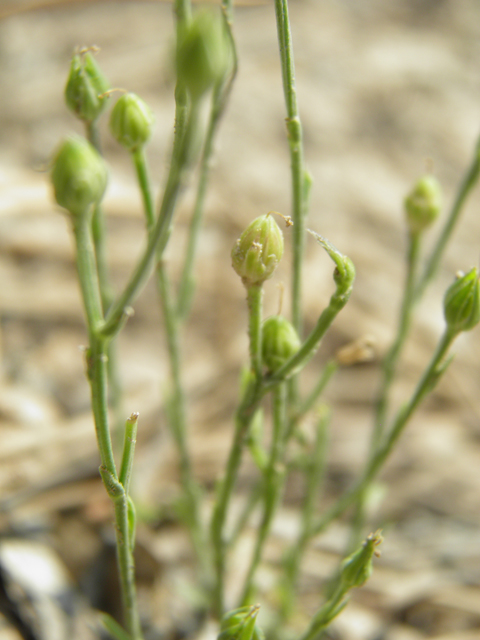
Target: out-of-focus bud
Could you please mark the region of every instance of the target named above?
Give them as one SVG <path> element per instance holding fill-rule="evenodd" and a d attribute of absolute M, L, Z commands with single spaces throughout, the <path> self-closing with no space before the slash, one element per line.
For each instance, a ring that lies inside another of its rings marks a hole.
<path fill-rule="evenodd" d="M 283 235 L 272 215 L 267 214 L 257 218 L 250 223 L 232 249 L 232 265 L 246 287 L 262 285 L 264 281 L 271 277 L 283 255 L 284 247 Z"/>
<path fill-rule="evenodd" d="M 341 577 L 342 585 L 345 590 L 362 586 L 370 576 L 373 570 L 373 565 L 372 561 L 374 555 L 379 556 L 380 554 L 376 548 L 383 540 L 380 530 L 367 537 L 360 548 L 349 556 L 342 562 L 341 569 Z"/>
<path fill-rule="evenodd" d="M 119 98 L 111 112 L 110 119 L 110 129 L 113 136 L 122 146 L 130 152 L 134 152 L 145 144 L 150 138 L 154 121 L 154 117 L 150 108 L 145 101 L 133 93 L 126 93 Z"/>
<path fill-rule="evenodd" d="M 109 82 L 104 76 L 91 53 L 87 52 L 74 55 L 72 59 L 69 75 L 65 89 L 65 98 L 68 108 L 74 112 L 78 118 L 88 123 L 92 122 L 96 120 L 107 104 L 108 97 L 104 95 L 110 88 Z"/>
<path fill-rule="evenodd" d="M 300 339 L 293 325 L 283 316 L 277 315 L 266 319 L 263 324 L 262 335 L 262 355 L 264 363 L 270 372 L 275 372 L 282 367 L 285 362 L 298 351 L 301 345 Z"/>
<path fill-rule="evenodd" d="M 233 66 L 233 54 L 231 42 L 228 35 L 223 18 L 219 12 L 208 10 L 204 10 L 197 13 L 191 22 L 185 25 L 180 32 L 176 52 L 176 65 L 177 79 L 180 85 L 186 88 L 194 102 L 216 84 L 222 81 Z"/>
<path fill-rule="evenodd" d="M 447 290 L 444 299 L 444 311 L 445 319 L 449 328 L 453 331 L 458 333 L 470 330 L 476 326 L 480 320 L 480 289 L 478 268 L 474 267 L 467 274 L 459 273 L 456 280 Z"/>
<path fill-rule="evenodd" d="M 73 136 L 66 139 L 61 145 L 54 158 L 51 178 L 54 190 L 55 199 L 58 204 L 66 209 L 73 215 L 83 215 L 91 205 L 101 201 L 106 187 L 107 179 L 107 171 L 104 161 L 95 149 L 84 138 Z"/>
<path fill-rule="evenodd" d="M 440 184 L 434 176 L 430 175 L 426 175 L 419 180 L 405 199 L 404 203 L 408 226 L 412 234 L 421 233 L 435 221 L 439 216 L 442 205 L 442 192 Z"/>
<path fill-rule="evenodd" d="M 263 631 L 256 625 L 256 620 L 259 610 L 259 605 L 241 607 L 229 612 L 222 618 L 219 634 L 217 640 L 264 640 L 265 637 Z"/>

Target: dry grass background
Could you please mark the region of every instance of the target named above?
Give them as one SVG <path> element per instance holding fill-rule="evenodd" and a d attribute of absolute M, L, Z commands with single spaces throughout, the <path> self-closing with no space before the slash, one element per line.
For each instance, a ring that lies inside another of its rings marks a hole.
<path fill-rule="evenodd" d="M 162 183 L 171 142 L 173 111 L 171 71 L 172 7 L 158 2 L 30 2 L 6 0 L 0 3 L 0 287 L 2 358 L 0 394 L 0 566 L 12 538 L 40 542 L 52 548 L 100 607 L 113 607 L 114 595 L 96 590 L 98 568 L 112 562 L 110 509 L 96 474 L 97 459 L 81 350 L 85 338 L 67 219 L 53 206 L 45 168 L 59 138 L 80 127 L 63 106 L 63 89 L 73 47 L 95 44 L 102 48 L 97 60 L 113 84 L 139 93 L 153 108 L 158 122 L 149 152 L 153 176 Z M 373 363 L 342 370 L 327 395 L 334 408 L 325 504 L 354 478 L 367 443 L 379 361 L 393 335 L 402 279 L 405 242 L 401 203 L 404 195 L 429 162 L 444 186 L 447 209 L 480 132 L 480 6 L 472 0 L 344 0 L 292 0 L 291 9 L 300 109 L 304 125 L 307 162 L 314 179 L 309 226 L 326 236 L 355 261 L 358 275 L 353 297 L 309 369 L 306 384 L 336 348 L 367 333 L 376 337 L 377 357 Z M 335 625 L 336 637 L 346 640 L 472 640 L 480 638 L 480 463 L 479 330 L 457 340 L 455 361 L 436 391 L 412 421 L 379 483 L 379 503 L 372 514 L 371 527 L 385 526 L 386 538 L 374 576 Z M 197 269 L 198 290 L 184 345 L 195 470 L 204 485 L 211 490 L 228 450 L 239 369 L 246 356 L 244 291 L 230 267 L 229 251 L 235 238 L 250 219 L 271 209 L 288 213 L 290 198 L 288 150 L 272 2 L 238 5 L 234 22 L 241 65 L 229 108 L 221 127 Z M 175 452 L 165 429 L 162 409 L 167 373 L 162 325 L 154 289 L 149 284 L 135 305 L 135 314 L 120 338 L 121 368 L 125 389 L 125 412 L 141 411 L 135 490 L 153 526 L 140 526 L 138 561 L 143 609 L 156 631 L 172 638 L 193 628 L 185 585 L 192 573 L 187 541 L 169 519 L 169 507 L 178 490 Z M 479 193 L 470 199 L 435 283 L 420 308 L 395 391 L 396 404 L 406 398 L 442 330 L 441 298 L 455 271 L 479 262 Z M 120 287 L 143 243 L 140 201 L 126 156 L 105 137 L 105 153 L 112 170 L 105 206 L 110 230 L 109 257 L 116 284 Z M 303 573 L 299 628 L 319 601 L 321 584 L 344 546 L 346 521 L 313 543 Z M 310 240 L 305 276 L 305 307 L 308 324 L 314 322 L 332 290 L 331 263 Z M 292 536 L 301 488 L 295 480 L 289 487 L 260 578 L 262 587 L 270 585 L 283 543 Z M 190 191 L 182 201 L 179 221 L 167 253 L 174 274 L 184 241 L 192 199 Z M 266 291 L 267 310 L 276 310 L 278 298 L 275 282 L 288 283 L 288 260 Z M 239 486 L 239 504 L 254 472 L 246 463 Z M 247 533 L 231 566 L 239 572 L 250 537 Z M 17 638 L 5 623 L 0 638 Z M 48 639 L 66 636 L 60 626 Z M 83 622 L 73 635 L 85 637 Z"/>

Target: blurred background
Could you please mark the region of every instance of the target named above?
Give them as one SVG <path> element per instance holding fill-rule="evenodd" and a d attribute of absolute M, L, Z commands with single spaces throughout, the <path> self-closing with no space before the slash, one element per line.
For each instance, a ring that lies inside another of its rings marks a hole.
<path fill-rule="evenodd" d="M 53 203 L 48 176 L 49 161 L 61 138 L 82 128 L 64 106 L 63 92 L 73 51 L 78 46 L 99 46 L 97 61 L 113 86 L 136 92 L 151 105 L 156 117 L 155 134 L 147 152 L 159 194 L 168 164 L 173 132 L 173 14 L 170 2 L 134 1 L 4 0 L 0 2 L 0 315 L 1 327 L 0 450 L 0 610 L 14 604 L 46 626 L 38 638 L 91 637 L 90 606 L 116 613 L 115 565 L 110 505 L 101 484 L 82 351 L 86 340 L 68 220 Z M 480 5 L 473 0 L 291 0 L 291 12 L 300 112 L 304 127 L 306 161 L 313 178 L 309 227 L 327 237 L 356 263 L 356 289 L 306 373 L 307 386 L 339 347 L 368 334 L 375 342 L 375 357 L 371 363 L 342 368 L 326 395 L 333 408 L 328 475 L 321 510 L 352 481 L 361 467 L 368 443 L 379 363 L 395 332 L 403 276 L 406 239 L 402 202 L 415 180 L 430 168 L 444 186 L 446 216 L 480 133 Z M 479 329 L 456 340 L 454 361 L 435 392 L 415 415 L 377 485 L 378 500 L 372 505 L 371 530 L 383 526 L 386 539 L 374 575 L 335 624 L 333 636 L 343 640 L 472 640 L 480 638 L 480 468 Z M 198 288 L 183 347 L 195 472 L 205 489 L 212 490 L 229 448 L 240 367 L 247 360 L 246 313 L 243 287 L 230 266 L 230 248 L 249 220 L 270 210 L 290 213 L 290 172 L 273 3 L 250 0 L 236 4 L 234 29 L 239 53 L 239 72 L 218 138 L 196 270 Z M 125 413 L 141 412 L 133 491 L 141 511 L 137 558 L 142 613 L 150 621 L 152 638 L 201 637 L 192 617 L 192 565 L 188 538 L 173 520 L 171 506 L 179 491 L 175 449 L 166 430 L 163 408 L 168 381 L 164 336 L 155 288 L 149 283 L 135 304 L 135 313 L 118 341 Z M 480 249 L 479 189 L 469 200 L 434 283 L 419 308 L 393 393 L 395 407 L 408 398 L 443 329 L 442 296 L 457 271 L 478 264 Z M 127 155 L 109 136 L 104 117 L 103 148 L 111 170 L 105 204 L 109 233 L 109 260 L 116 288 L 122 285 L 143 246 L 144 230 L 140 198 Z M 298 629 L 320 603 L 321 588 L 345 546 L 348 532 L 348 517 L 312 543 L 302 576 Z M 333 291 L 331 262 L 312 238 L 308 239 L 303 300 L 307 327 L 313 324 Z M 291 481 L 267 553 L 259 584 L 268 592 L 285 543 L 292 539 L 302 486 Z M 166 255 L 175 281 L 193 201 L 193 191 L 188 190 L 180 202 L 179 218 Z M 289 256 L 265 290 L 266 313 L 277 312 L 279 281 L 285 285 L 284 313 L 288 310 Z M 246 460 L 239 483 L 238 504 L 251 485 L 254 466 Z M 250 544 L 248 531 L 232 564 L 232 583 Z M 19 638 L 18 632 L 0 617 L 0 639 Z M 425 240 L 427 253 L 437 234 L 434 228 Z"/>

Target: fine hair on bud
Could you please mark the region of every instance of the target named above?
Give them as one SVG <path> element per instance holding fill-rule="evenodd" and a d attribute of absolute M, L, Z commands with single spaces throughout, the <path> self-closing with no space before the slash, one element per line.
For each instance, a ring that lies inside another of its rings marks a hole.
<path fill-rule="evenodd" d="M 415 234 L 420 233 L 433 224 L 439 216 L 442 205 L 442 191 L 439 181 L 432 175 L 426 175 L 419 180 L 414 186 L 412 190 L 405 198 L 404 203 L 408 227 L 411 233 Z"/>
<path fill-rule="evenodd" d="M 106 94 L 110 88 L 110 84 L 103 74 L 95 59 L 89 50 L 73 55 L 69 74 L 65 88 L 65 100 L 68 107 L 78 118 L 88 123 L 95 121 L 107 105 L 108 97 Z"/>
<path fill-rule="evenodd" d="M 91 206 L 101 201 L 107 184 L 107 170 L 104 160 L 87 140 L 78 136 L 70 136 L 60 145 L 55 155 L 53 162 L 51 177 L 56 202 L 75 216 L 84 214 Z"/>
<path fill-rule="evenodd" d="M 117 101 L 110 115 L 110 130 L 114 138 L 129 152 L 134 152 L 145 145 L 151 136 L 154 122 L 154 117 L 150 108 L 147 103 L 134 93 L 125 93 Z"/>
<path fill-rule="evenodd" d="M 264 322 L 262 330 L 262 354 L 263 360 L 268 370 L 273 373 L 282 367 L 287 361 L 291 357 L 298 351 L 301 345 L 300 339 L 293 325 L 284 317 L 280 315 L 268 317 Z"/>
<path fill-rule="evenodd" d="M 231 255 L 233 268 L 241 278 L 246 287 L 261 285 L 272 276 L 283 255 L 284 249 L 283 234 L 272 215 L 267 214 L 259 217 L 251 222 L 234 245 Z"/>
<path fill-rule="evenodd" d="M 453 331 L 458 333 L 471 330 L 477 325 L 480 320 L 480 289 L 478 268 L 474 267 L 466 274 L 460 273 L 455 281 L 447 290 L 444 299 L 444 313 L 447 326 Z"/>

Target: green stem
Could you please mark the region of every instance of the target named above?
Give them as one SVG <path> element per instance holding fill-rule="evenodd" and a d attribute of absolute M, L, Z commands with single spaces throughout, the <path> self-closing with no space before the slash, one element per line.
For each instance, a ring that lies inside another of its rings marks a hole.
<path fill-rule="evenodd" d="M 123 486 L 118 480 L 113 453 L 108 420 L 107 348 L 108 340 L 101 336 L 98 331 L 103 318 L 100 288 L 96 267 L 95 255 L 91 227 L 91 218 L 86 211 L 85 214 L 74 218 L 73 230 L 75 235 L 77 268 L 86 317 L 90 343 L 87 353 L 87 373 L 91 389 L 92 407 L 101 462 L 100 471 L 106 490 L 114 503 L 117 541 L 117 554 L 123 603 L 126 622 L 132 640 L 141 640 L 141 633 L 136 598 L 133 559 L 129 537 L 127 497 Z"/>
<path fill-rule="evenodd" d="M 264 384 L 267 391 L 281 381 L 286 379 L 302 368 L 313 356 L 317 350 L 323 337 L 335 318 L 348 301 L 352 289 L 340 295 L 338 291 L 334 293 L 327 308 L 322 312 L 316 325 L 304 342 L 298 352 L 291 357 L 277 372 L 269 377 Z"/>
<path fill-rule="evenodd" d="M 288 429 L 287 440 L 289 440 L 296 428 L 299 422 L 315 405 L 322 394 L 335 373 L 338 369 L 338 364 L 336 360 L 332 359 L 326 364 L 322 373 L 316 384 L 307 397 L 303 400 L 295 413 L 291 419 Z"/>
<path fill-rule="evenodd" d="M 264 473 L 263 506 L 263 514 L 261 523 L 257 533 L 256 543 L 245 582 L 240 606 L 246 606 L 253 595 L 253 581 L 261 559 L 264 545 L 270 531 L 276 508 L 280 499 L 285 477 L 283 461 L 285 444 L 286 414 L 286 386 L 284 383 L 279 385 L 272 391 L 273 401 L 273 429 L 269 460 Z"/>
<path fill-rule="evenodd" d="M 394 377 L 396 368 L 401 351 L 407 337 L 411 322 L 412 313 L 415 301 L 414 293 L 416 281 L 416 275 L 420 250 L 420 234 L 410 234 L 407 258 L 407 270 L 398 328 L 395 340 L 383 361 L 381 386 L 376 404 L 374 428 L 372 438 L 372 451 L 374 451 L 381 438 L 388 410 L 388 396 Z"/>
<path fill-rule="evenodd" d="M 199 498 L 199 488 L 194 479 L 190 455 L 187 444 L 187 433 L 186 404 L 183 383 L 181 377 L 179 338 L 178 330 L 179 325 L 174 308 L 167 275 L 163 265 L 159 263 L 157 267 L 157 285 L 162 306 L 169 357 L 172 386 L 172 394 L 170 408 L 169 424 L 179 453 L 181 478 L 187 504 L 185 513 L 195 551 L 205 571 L 207 570 L 208 560 L 206 546 L 201 524 Z"/>
<path fill-rule="evenodd" d="M 124 443 L 121 466 L 118 480 L 124 488 L 126 496 L 128 497 L 131 478 L 136 440 L 138 421 L 138 413 L 132 413 L 130 417 L 127 420 L 125 426 Z"/>
<path fill-rule="evenodd" d="M 255 285 L 247 288 L 247 301 L 249 312 L 249 336 L 250 354 L 251 370 L 259 381 L 262 376 L 262 308 L 263 290 L 262 285 Z"/>
<path fill-rule="evenodd" d="M 340 585 L 324 605 L 318 610 L 312 618 L 307 630 L 300 636 L 299 640 L 314 640 L 320 636 L 329 625 L 333 619 L 339 615 L 347 603 L 347 594 L 349 589 L 343 585 Z"/>
<path fill-rule="evenodd" d="M 153 196 L 145 154 L 144 148 L 142 147 L 132 153 L 132 158 L 135 168 L 138 182 L 142 197 L 144 210 L 148 232 L 150 233 L 155 224 L 155 214 Z"/>
<path fill-rule="evenodd" d="M 384 438 L 384 443 L 378 447 L 376 453 L 370 460 L 362 476 L 354 486 L 347 492 L 329 509 L 324 514 L 314 525 L 311 531 L 311 535 L 315 535 L 321 532 L 334 520 L 353 504 L 376 476 L 386 461 L 393 448 L 408 422 L 411 416 L 426 395 L 431 392 L 446 368 L 450 360 L 444 361 L 446 355 L 457 334 L 452 332 L 447 328 L 444 333 L 431 360 L 408 403 L 398 411 L 390 431 Z"/>
<path fill-rule="evenodd" d="M 139 292 L 150 272 L 156 255 L 158 260 L 162 256 L 170 235 L 170 229 L 178 196 L 186 178 L 186 167 L 184 162 L 190 142 L 188 135 L 176 136 L 174 146 L 170 168 L 158 217 L 148 237 L 147 245 L 122 293 L 111 306 L 101 329 L 102 336 L 114 336 L 120 329 L 128 314 L 129 306 Z M 181 117 L 177 111 L 177 126 Z"/>
<path fill-rule="evenodd" d="M 310 533 L 318 505 L 318 499 L 325 473 L 328 431 L 328 425 L 330 418 L 330 412 L 324 405 L 318 421 L 314 446 L 306 471 L 306 492 L 302 507 L 302 516 L 300 532 L 297 539 L 286 556 L 282 580 L 281 599 L 281 608 L 278 622 L 278 626 L 289 618 L 295 609 L 295 590 L 297 585 L 301 561 L 310 538 Z"/>
<path fill-rule="evenodd" d="M 221 116 L 224 111 L 228 97 L 230 93 L 234 75 L 225 86 L 217 87 L 214 91 L 205 142 L 200 163 L 200 173 L 194 208 L 189 231 L 187 247 L 184 264 L 180 280 L 177 304 L 177 315 L 183 320 L 188 313 L 194 288 L 194 261 L 197 249 L 206 195 L 212 155 L 215 136 Z"/>
<path fill-rule="evenodd" d="M 277 28 L 277 33 L 282 71 L 283 86 L 287 116 L 286 120 L 287 132 L 290 150 L 292 186 L 293 251 L 292 294 L 292 323 L 300 336 L 302 335 L 301 288 L 302 282 L 302 266 L 304 253 L 305 235 L 306 202 L 306 180 L 304 162 L 302 127 L 299 115 L 297 100 L 294 59 L 287 0 L 275 0 L 275 9 Z"/>
<path fill-rule="evenodd" d="M 424 271 L 415 288 L 415 299 L 419 299 L 437 271 L 442 256 L 449 239 L 459 218 L 467 198 L 470 193 L 478 181 L 480 173 L 480 137 L 476 144 L 472 160 L 464 176 L 460 185 L 449 215 L 446 221 L 441 234 L 436 243 L 431 255 L 426 264 Z"/>
<path fill-rule="evenodd" d="M 219 620 L 225 611 L 223 601 L 224 595 L 224 581 L 227 541 L 224 529 L 229 505 L 239 468 L 249 426 L 262 396 L 261 383 L 256 379 L 252 379 L 248 385 L 235 416 L 235 432 L 226 467 L 225 475 L 218 488 L 211 523 L 211 538 L 214 557 L 215 581 L 213 594 L 214 612 Z"/>

